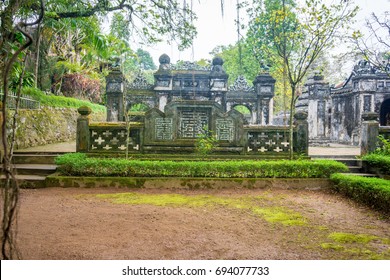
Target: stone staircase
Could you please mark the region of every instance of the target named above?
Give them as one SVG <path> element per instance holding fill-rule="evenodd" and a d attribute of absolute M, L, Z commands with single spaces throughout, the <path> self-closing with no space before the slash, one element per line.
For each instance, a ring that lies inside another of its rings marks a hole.
<path fill-rule="evenodd" d="M 321 155 L 317 155 L 315 156 L 311 156 L 312 159 L 325 159 L 334 160 L 343 163 L 348 167 L 349 171 L 348 173 L 343 173 L 345 174 L 368 177 L 377 177 L 377 175 L 376 174 L 368 173 L 364 172 L 363 164 L 361 159 L 356 158 L 356 156 L 340 155 L 325 155 L 327 156 Z"/>
<path fill-rule="evenodd" d="M 47 176 L 56 172 L 57 167 L 54 162 L 55 157 L 61 154 L 56 152 L 20 152 L 16 151 L 13 156 L 12 160 L 16 176 L 19 181 L 20 187 L 25 188 L 40 188 L 45 187 L 45 180 Z M 5 179 L 5 175 L 1 173 L 0 177 L 1 181 Z"/>

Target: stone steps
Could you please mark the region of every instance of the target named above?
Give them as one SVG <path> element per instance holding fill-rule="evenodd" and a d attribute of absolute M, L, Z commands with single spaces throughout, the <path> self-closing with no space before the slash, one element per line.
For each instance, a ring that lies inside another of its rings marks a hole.
<path fill-rule="evenodd" d="M 379 177 L 375 174 L 366 172 L 366 171 L 363 167 L 363 163 L 361 159 L 357 159 L 355 156 L 335 155 L 326 155 L 324 156 L 313 156 L 310 158 L 315 159 L 325 159 L 334 160 L 340 162 L 344 164 L 348 167 L 349 171 L 349 173 L 342 173 L 345 175 L 353 175 L 367 177 Z"/>
<path fill-rule="evenodd" d="M 19 185 L 19 187 L 24 188 L 42 188 L 46 186 L 45 182 L 46 178 L 46 176 L 36 175 L 21 175 L 17 174 L 15 176 L 18 181 Z M 0 181 L 3 182 L 5 181 L 5 176 L 6 175 L 2 174 L 0 176 Z"/>
<path fill-rule="evenodd" d="M 54 164 L 55 162 L 55 158 L 60 155 L 65 153 L 57 152 L 23 152 L 15 151 L 12 158 L 12 162 L 15 164 Z"/>
<path fill-rule="evenodd" d="M 13 166 L 16 171 L 17 175 L 39 175 L 46 176 L 51 174 L 55 172 L 57 168 L 57 166 L 53 164 L 14 164 Z"/>
<path fill-rule="evenodd" d="M 45 152 L 15 152 L 12 159 L 14 171 L 15 171 L 16 177 L 19 182 L 20 187 L 25 188 L 40 188 L 45 187 L 45 180 L 47 176 L 52 174 L 56 172 L 57 167 L 54 163 L 54 159 L 61 153 Z M 0 180 L 3 181 L 5 180 L 5 175 L 0 173 Z"/>

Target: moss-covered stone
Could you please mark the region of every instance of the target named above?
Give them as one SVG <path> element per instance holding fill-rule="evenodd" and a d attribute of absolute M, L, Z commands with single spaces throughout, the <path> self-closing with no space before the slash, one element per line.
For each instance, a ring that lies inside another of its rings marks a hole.
<path fill-rule="evenodd" d="M 54 143 L 71 141 L 75 139 L 76 135 L 76 121 L 79 114 L 75 108 L 59 108 L 43 107 L 38 110 L 31 110 L 23 109 L 19 110 L 17 118 L 16 137 L 15 145 L 16 149 L 20 149 L 43 145 Z M 105 118 L 105 112 L 95 112 L 91 114 L 91 119 L 97 121 L 103 121 Z M 11 135 L 11 125 L 10 125 L 14 115 L 14 111 L 9 110 L 8 113 L 8 135 Z"/>

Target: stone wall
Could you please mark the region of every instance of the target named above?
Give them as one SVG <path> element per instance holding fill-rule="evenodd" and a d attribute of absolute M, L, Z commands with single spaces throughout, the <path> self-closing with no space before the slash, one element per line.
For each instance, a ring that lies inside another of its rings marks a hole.
<path fill-rule="evenodd" d="M 71 108 L 58 108 L 44 107 L 38 110 L 34 110 L 20 109 L 17 119 L 17 125 L 15 149 L 20 149 L 54 143 L 70 141 L 75 140 L 76 136 L 76 125 L 78 114 L 77 109 Z M 105 112 L 91 113 L 91 120 L 96 121 L 102 121 L 107 117 Z M 8 116 L 9 124 L 14 114 L 14 110 L 8 110 Z M 10 135 L 11 129 L 8 129 L 8 135 Z"/>

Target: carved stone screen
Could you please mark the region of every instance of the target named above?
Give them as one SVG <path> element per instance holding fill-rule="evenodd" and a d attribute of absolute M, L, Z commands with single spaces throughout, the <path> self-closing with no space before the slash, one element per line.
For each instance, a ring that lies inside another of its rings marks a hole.
<path fill-rule="evenodd" d="M 184 108 L 178 108 L 179 120 L 179 134 L 178 132 L 180 138 L 197 138 L 201 134 L 202 134 L 209 129 L 210 114 L 209 110 L 205 109 L 191 108 L 190 109 Z"/>
<path fill-rule="evenodd" d="M 284 131 L 269 131 L 265 130 L 261 132 L 259 131 L 248 131 L 248 145 L 247 152 L 271 153 L 275 153 L 288 152 L 290 147 L 290 144 L 288 140 L 288 133 Z"/>
<path fill-rule="evenodd" d="M 217 140 L 226 141 L 232 141 L 234 138 L 234 134 L 235 130 L 234 123 L 232 119 L 217 119 L 216 122 L 216 132 Z"/>
<path fill-rule="evenodd" d="M 90 127 L 90 151 L 92 152 L 96 151 L 115 152 L 124 152 L 126 149 L 126 144 L 127 132 L 126 128 L 122 127 L 113 127 L 105 126 L 99 127 Z M 135 143 L 135 139 L 131 135 L 129 143 L 130 147 L 135 150 L 139 150 L 139 143 Z"/>
<path fill-rule="evenodd" d="M 155 121 L 155 130 L 156 140 L 172 140 L 173 138 L 173 119 L 171 118 L 156 118 Z"/>

